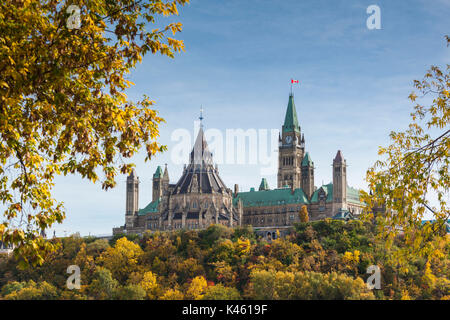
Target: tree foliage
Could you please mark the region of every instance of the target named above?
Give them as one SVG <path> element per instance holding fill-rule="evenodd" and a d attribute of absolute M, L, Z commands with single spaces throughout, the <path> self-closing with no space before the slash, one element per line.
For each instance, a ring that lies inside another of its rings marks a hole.
<path fill-rule="evenodd" d="M 414 110 L 411 114 L 412 121 L 407 130 L 400 132 L 391 132 L 390 137 L 393 143 L 387 147 L 379 147 L 379 154 L 385 159 L 377 161 L 373 167 L 368 170 L 366 178 L 369 184 L 370 193 L 363 193 L 363 199 L 368 205 L 365 214 L 367 219 L 376 219 L 378 224 L 378 234 L 385 240 L 387 245 L 391 245 L 400 232 L 403 233 L 407 244 L 395 253 L 397 260 L 408 254 L 418 254 L 426 256 L 432 255 L 434 246 L 430 241 L 437 234 L 442 233 L 444 224 L 450 219 L 449 195 L 450 177 L 450 64 L 443 68 L 432 66 L 421 81 L 415 79 L 414 84 L 416 91 L 409 95 L 410 102 L 415 103 Z M 427 216 L 432 217 L 436 223 L 422 224 L 422 220 Z M 447 47 L 450 43 L 450 39 L 447 35 Z"/>
<path fill-rule="evenodd" d="M 301 208 L 301 210 L 299 214 L 300 221 L 303 222 L 309 222 L 309 215 L 307 209 L 307 208 L 304 204 Z"/>
<path fill-rule="evenodd" d="M 107 1 L 101 0 L 77 1 L 81 15 L 81 28 L 67 28 L 67 22 L 73 13 L 67 11 L 70 1 L 50 0 L 3 0 L 0 4 L 0 200 L 6 208 L 4 212 L 5 221 L 0 226 L 0 237 L 3 242 L 17 245 L 16 253 L 25 263 L 41 264 L 45 253 L 55 249 L 50 242 L 45 242 L 39 234 L 55 223 L 61 223 L 65 217 L 63 203 L 52 197 L 53 182 L 56 175 L 77 174 L 93 182 L 100 181 L 103 189 L 114 187 L 116 174 L 129 172 L 134 164 L 125 162 L 144 146 L 147 153 L 146 161 L 165 148 L 156 141 L 159 134 L 158 126 L 163 120 L 152 107 L 155 103 L 146 96 L 135 102 L 128 100 L 124 91 L 133 85 L 126 77 L 148 52 L 157 53 L 173 58 L 175 53 L 185 49 L 183 42 L 170 37 L 182 30 L 182 24 L 174 22 L 164 26 L 157 19 L 161 16 L 178 15 L 177 5 L 184 5 L 189 0 L 125 0 Z M 153 26 L 151 30 L 146 30 L 149 24 Z"/>
<path fill-rule="evenodd" d="M 108 248 L 105 252 L 104 251 L 98 260 L 104 267 L 111 271 L 115 278 L 123 282 L 127 279 L 128 275 L 137 269 L 138 264 L 140 259 L 143 254 L 142 249 L 136 244 L 128 240 L 124 237 L 117 241 L 115 247 Z"/>
<path fill-rule="evenodd" d="M 13 256 L 0 255 L 0 299 L 156 299 L 165 300 L 198 299 L 366 299 L 450 299 L 449 262 L 450 245 L 447 239 L 436 236 L 433 249 L 434 255 L 428 259 L 412 255 L 400 262 L 392 258 L 394 252 L 406 244 L 404 238 L 396 238 L 391 248 L 387 248 L 382 240 L 375 236 L 376 230 L 372 224 L 353 221 L 324 220 L 297 224 L 290 235 L 268 242 L 251 234 L 251 239 L 244 237 L 242 230 L 213 226 L 201 231 L 192 230 L 147 234 L 132 241 L 124 237 L 120 238 L 110 247 L 101 245 L 99 250 L 89 250 L 89 245 L 105 241 L 75 236 L 50 241 L 61 241 L 60 248 L 40 266 L 22 270 L 17 268 L 17 259 Z M 378 265 L 381 271 L 381 290 L 368 291 L 364 282 L 369 276 L 366 268 L 371 265 Z M 70 290 L 66 287 L 67 265 L 79 265 L 81 273 L 81 290 Z M 207 241 L 213 241 L 209 246 L 204 246 Z"/>

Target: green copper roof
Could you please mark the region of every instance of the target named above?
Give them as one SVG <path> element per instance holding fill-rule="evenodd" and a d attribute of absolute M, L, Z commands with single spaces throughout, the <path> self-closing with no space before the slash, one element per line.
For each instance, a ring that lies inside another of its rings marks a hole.
<path fill-rule="evenodd" d="M 326 192 L 325 193 L 327 196 L 326 202 L 332 202 L 333 200 L 333 184 L 331 183 L 322 186 L 315 191 L 311 199 L 311 203 L 318 202 L 318 196 L 320 189 L 322 189 Z"/>
<path fill-rule="evenodd" d="M 259 191 L 267 190 L 271 190 L 270 189 L 268 185 L 268 183 L 266 179 L 267 178 L 262 178 L 262 179 L 261 183 L 259 187 Z"/>
<path fill-rule="evenodd" d="M 332 217 L 332 219 L 339 220 L 346 220 L 344 221 L 352 220 L 354 218 L 353 216 L 348 210 L 340 209 L 337 214 Z"/>
<path fill-rule="evenodd" d="M 302 161 L 301 166 L 313 166 L 313 163 L 310 157 L 308 152 L 307 151 Z"/>
<path fill-rule="evenodd" d="M 293 193 L 290 188 L 279 189 L 258 191 L 243 192 L 239 193 L 233 200 L 234 204 L 236 205 L 239 199 L 242 200 L 244 207 L 257 207 L 272 206 L 284 204 L 308 204 L 308 200 L 305 194 L 301 188 L 295 189 Z"/>
<path fill-rule="evenodd" d="M 347 186 L 347 202 L 349 202 L 357 204 L 363 204 L 360 200 L 360 194 L 359 190 L 351 187 Z"/>
<path fill-rule="evenodd" d="M 284 123 L 283 128 L 283 132 L 295 132 L 293 131 L 300 133 L 300 128 L 298 122 L 297 114 L 295 106 L 294 99 L 293 95 L 290 95 Z"/>
<path fill-rule="evenodd" d="M 161 178 L 163 174 L 162 168 L 159 166 L 158 166 L 153 176 L 153 178 Z"/>
<path fill-rule="evenodd" d="M 144 208 L 139 210 L 138 213 L 139 216 L 145 215 L 149 213 L 159 212 L 158 211 L 158 206 L 161 200 L 160 197 L 159 199 L 150 203 Z"/>

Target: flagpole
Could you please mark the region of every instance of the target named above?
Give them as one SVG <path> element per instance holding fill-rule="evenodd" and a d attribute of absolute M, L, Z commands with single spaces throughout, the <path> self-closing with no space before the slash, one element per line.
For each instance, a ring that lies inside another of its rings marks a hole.
<path fill-rule="evenodd" d="M 292 89 L 292 82 L 293 82 L 291 77 L 291 79 L 290 83 L 291 81 L 290 86 L 290 95 L 292 95 L 293 94 Z"/>

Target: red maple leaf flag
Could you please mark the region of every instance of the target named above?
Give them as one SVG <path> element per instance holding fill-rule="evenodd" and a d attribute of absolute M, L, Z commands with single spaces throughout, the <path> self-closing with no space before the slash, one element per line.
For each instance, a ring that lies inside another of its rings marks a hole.
<path fill-rule="evenodd" d="M 300 80 L 297 80 L 291 79 L 291 84 L 293 84 L 297 83 L 298 85 L 299 81 Z"/>

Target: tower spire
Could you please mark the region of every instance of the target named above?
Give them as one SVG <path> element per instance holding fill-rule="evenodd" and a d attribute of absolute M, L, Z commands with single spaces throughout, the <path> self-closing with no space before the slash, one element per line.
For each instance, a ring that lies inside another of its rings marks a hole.
<path fill-rule="evenodd" d="M 289 97 L 288 106 L 286 112 L 284 124 L 282 128 L 283 132 L 298 132 L 300 135 L 300 130 L 297 113 L 294 101 L 294 98 L 291 94 Z"/>

